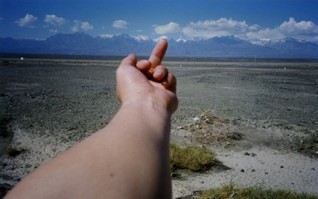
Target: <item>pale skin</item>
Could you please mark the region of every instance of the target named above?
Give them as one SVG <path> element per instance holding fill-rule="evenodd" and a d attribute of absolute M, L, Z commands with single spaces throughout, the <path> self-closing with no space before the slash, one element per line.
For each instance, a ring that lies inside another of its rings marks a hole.
<path fill-rule="evenodd" d="M 138 199 L 149 198 L 171 198 L 171 183 L 169 163 L 169 142 L 171 115 L 177 109 L 178 103 L 176 92 L 176 78 L 161 64 L 167 48 L 167 40 L 160 40 L 155 47 L 148 60 L 138 60 L 134 55 L 130 55 L 123 59 L 116 72 L 117 96 L 122 105 L 118 112 L 108 125 L 57 157 L 40 167 L 20 182 L 5 198 L 9 199 L 24 198 L 29 199 L 48 198 L 77 198 L 92 198 L 96 199 L 103 198 L 134 198 Z"/>

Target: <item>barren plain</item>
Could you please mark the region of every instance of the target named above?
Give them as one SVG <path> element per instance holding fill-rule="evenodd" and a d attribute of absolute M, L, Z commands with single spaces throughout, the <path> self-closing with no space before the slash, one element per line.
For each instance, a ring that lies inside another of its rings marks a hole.
<path fill-rule="evenodd" d="M 193 173 L 183 170 L 173 180 L 173 198 L 189 195 L 194 191 L 233 183 L 238 186 L 252 186 L 259 185 L 270 188 L 278 188 L 301 192 L 318 194 L 318 63 L 306 61 L 297 62 L 279 61 L 266 61 L 262 62 L 248 61 L 229 62 L 225 61 L 214 62 L 192 61 L 168 61 L 164 63 L 177 78 L 178 88 L 179 108 L 172 118 L 171 142 L 186 146 L 205 146 L 216 153 L 216 158 L 230 169 L 226 170 L 213 170 L 203 173 Z M 119 61 L 115 60 L 57 60 L 35 59 L 30 60 L 2 59 L 0 63 L 0 178 L 1 196 L 27 174 L 45 162 L 106 125 L 114 115 L 119 107 L 115 94 L 115 71 Z"/>

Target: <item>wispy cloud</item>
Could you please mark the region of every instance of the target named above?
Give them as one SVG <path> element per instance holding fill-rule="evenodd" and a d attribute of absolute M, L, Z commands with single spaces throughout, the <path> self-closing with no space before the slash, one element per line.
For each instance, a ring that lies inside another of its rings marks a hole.
<path fill-rule="evenodd" d="M 34 23 L 37 21 L 37 17 L 34 16 L 30 14 L 26 14 L 25 17 L 21 18 L 20 19 L 15 21 L 16 24 L 21 27 L 30 27 L 30 28 L 34 27 Z"/>
<path fill-rule="evenodd" d="M 106 39 L 112 38 L 114 36 L 111 34 L 102 34 L 98 36 L 101 38 Z"/>
<path fill-rule="evenodd" d="M 71 32 L 76 32 L 85 31 L 85 32 L 93 29 L 93 27 L 89 22 L 85 22 L 77 20 L 74 20 L 74 25 L 71 30 L 73 31 Z"/>
<path fill-rule="evenodd" d="M 166 34 L 179 32 L 181 29 L 178 23 L 172 22 L 169 23 L 165 25 L 157 26 L 155 26 L 154 30 L 156 34 L 162 35 Z"/>
<path fill-rule="evenodd" d="M 261 44 L 263 43 L 281 40 L 287 38 L 293 38 L 302 41 L 318 42 L 318 26 L 312 22 L 310 21 L 302 21 L 298 22 L 292 17 L 290 17 L 288 21 L 284 21 L 281 25 L 272 29 L 267 28 L 261 29 L 257 31 L 251 32 L 246 33 L 246 39 L 254 43 L 258 43 Z"/>
<path fill-rule="evenodd" d="M 159 35 L 163 35 L 171 33 L 178 33 L 178 35 L 185 38 L 189 40 L 196 39 L 208 39 L 216 37 L 229 36 L 234 36 L 241 39 L 246 40 L 255 44 L 263 44 L 268 42 L 277 41 L 290 37 L 299 40 L 314 42 L 318 43 L 318 26 L 311 21 L 301 21 L 297 22 L 293 17 L 290 17 L 288 21 L 284 21 L 278 26 L 274 28 L 270 28 L 262 27 L 257 24 L 249 24 L 245 21 L 240 21 L 229 18 L 222 18 L 215 20 L 212 19 L 203 21 L 191 22 L 182 28 L 178 23 L 172 22 L 165 25 L 159 26 L 154 26 L 154 32 Z"/>
<path fill-rule="evenodd" d="M 62 25 L 66 24 L 66 20 L 62 17 L 59 17 L 53 14 L 49 15 L 46 15 L 44 21 L 45 23 L 58 27 L 64 26 Z"/>
<path fill-rule="evenodd" d="M 150 40 L 149 36 L 143 35 L 139 35 L 134 37 L 137 41 L 145 41 Z"/>
<path fill-rule="evenodd" d="M 128 24 L 127 21 L 123 20 L 115 20 L 112 25 L 114 28 L 121 29 L 126 29 Z"/>
<path fill-rule="evenodd" d="M 211 20 L 213 19 L 203 21 L 191 22 L 184 27 L 182 27 L 177 23 L 171 22 L 165 25 L 159 26 L 154 26 L 154 32 L 159 35 L 162 35 L 170 33 L 178 33 L 182 35 L 186 38 L 191 39 L 197 38 L 198 39 L 207 39 L 215 37 L 234 35 L 241 35 L 251 30 L 256 30 L 260 28 L 257 24 L 249 25 L 244 21 L 239 21 L 231 19 L 225 18 L 221 18 L 217 20 Z"/>
<path fill-rule="evenodd" d="M 300 40 L 304 40 L 318 42 L 318 26 L 312 22 L 310 21 L 303 21 L 297 22 L 294 18 L 290 17 L 288 21 L 283 22 L 279 27 L 279 31 L 287 37 L 292 37 Z"/>
<path fill-rule="evenodd" d="M 50 29 L 49 32 L 54 33 L 58 33 L 58 29 Z"/>
<path fill-rule="evenodd" d="M 191 38 L 203 38 L 207 39 L 215 37 L 234 35 L 239 35 L 243 34 L 251 29 L 256 27 L 255 25 L 251 26 L 250 26 L 244 21 L 239 21 L 231 19 L 225 18 L 221 18 L 217 20 L 209 20 L 194 22 L 192 22 L 185 27 L 183 29 L 183 34 L 188 37 Z"/>
<path fill-rule="evenodd" d="M 242 37 L 240 39 L 248 40 L 250 42 L 255 44 L 259 44 L 261 45 L 265 43 L 272 42 L 276 42 L 286 37 L 277 29 L 272 29 L 266 28 L 264 29 L 260 29 L 262 30 L 248 32 Z"/>

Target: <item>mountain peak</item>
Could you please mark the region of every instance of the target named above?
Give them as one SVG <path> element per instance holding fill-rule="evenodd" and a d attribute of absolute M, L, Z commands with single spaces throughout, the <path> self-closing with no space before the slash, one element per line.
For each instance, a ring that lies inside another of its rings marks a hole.
<path fill-rule="evenodd" d="M 128 40 L 135 39 L 133 37 L 127 34 L 123 33 L 117 35 L 115 35 L 111 38 L 116 39 L 121 39 Z"/>
<path fill-rule="evenodd" d="M 93 39 L 93 37 L 89 35 L 82 32 L 74 32 L 76 33 L 68 34 L 62 33 L 58 33 L 48 38 L 47 40 L 52 40 L 52 39 L 56 40 L 68 38 L 77 39 L 85 39 L 83 38 L 89 39 Z"/>
<path fill-rule="evenodd" d="M 240 43 L 245 42 L 245 41 L 238 38 L 232 35 L 228 35 L 230 36 L 226 36 L 216 37 L 212 38 L 212 40 L 222 43 L 232 44 L 235 43 Z"/>
<path fill-rule="evenodd" d="M 155 44 L 154 41 L 145 36 L 134 37 L 124 33 L 116 35 L 105 35 L 97 37 L 93 37 L 87 34 L 81 32 L 77 32 L 72 34 L 66 34 L 60 33 L 52 36 L 45 40 L 20 40 L 16 39 L 0 38 L 0 53 L 23 53 L 58 54 L 99 55 L 122 56 L 133 52 L 139 55 L 148 55 Z M 253 57 L 255 56 L 265 58 L 313 58 L 318 59 L 318 45 L 314 43 L 298 41 L 292 38 L 287 38 L 283 41 L 268 44 L 260 45 L 253 44 L 245 40 L 242 40 L 233 36 L 226 36 L 222 37 L 216 37 L 205 40 L 169 40 L 169 49 L 166 56 L 193 57 Z"/>

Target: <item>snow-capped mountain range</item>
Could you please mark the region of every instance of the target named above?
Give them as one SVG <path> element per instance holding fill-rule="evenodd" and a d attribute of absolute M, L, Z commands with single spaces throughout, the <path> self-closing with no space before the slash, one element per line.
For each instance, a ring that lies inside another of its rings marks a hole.
<path fill-rule="evenodd" d="M 44 54 L 86 55 L 124 56 L 130 53 L 134 53 L 141 56 L 149 55 L 156 41 L 145 38 L 135 37 L 125 34 L 111 36 L 95 37 L 82 33 L 75 33 L 73 34 L 57 34 L 44 40 L 21 39 L 5 38 L 0 38 L 0 53 L 21 53 Z M 203 40 L 169 40 L 169 46 L 167 56 L 182 57 L 225 57 L 272 58 L 301 58 L 318 59 L 318 44 L 314 43 L 298 41 L 292 38 L 287 38 L 277 42 L 272 42 L 261 45 L 253 44 L 247 41 L 239 39 L 233 36 L 227 36 L 225 37 L 219 37 Z"/>

